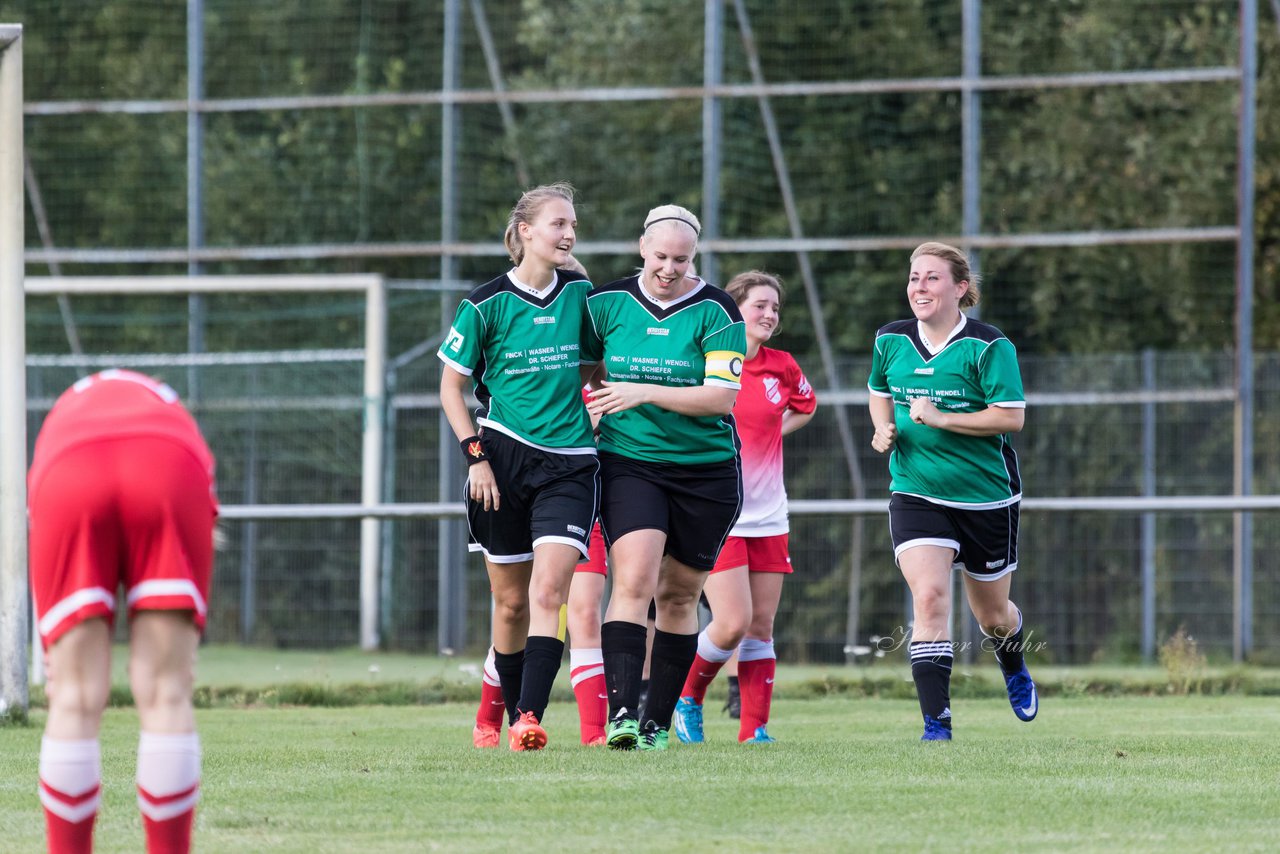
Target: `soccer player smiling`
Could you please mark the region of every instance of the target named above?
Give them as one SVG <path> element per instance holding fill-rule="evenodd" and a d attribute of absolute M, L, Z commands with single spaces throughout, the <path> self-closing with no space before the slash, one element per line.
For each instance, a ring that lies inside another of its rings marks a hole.
<path fill-rule="evenodd" d="M 600 418 L 600 451 L 602 486 L 601 526 L 609 546 L 614 583 L 601 634 L 610 715 L 606 743 L 613 749 L 665 750 L 674 707 L 697 648 L 697 601 L 706 577 L 740 512 L 742 483 L 732 409 L 738 392 L 746 341 L 741 314 L 728 294 L 687 273 L 696 253 L 700 224 L 690 210 L 666 204 L 648 212 L 640 242 L 643 271 L 592 291 L 587 300 L 592 332 L 584 346 L 584 360 L 601 362 L 589 409 Z M 651 600 L 656 600 L 656 620 L 650 663 L 650 680 L 644 708 L 638 709 L 645 652 L 647 614 Z"/>
<path fill-rule="evenodd" d="M 919 246 L 912 254 L 906 295 L 914 317 L 885 325 L 877 332 L 869 381 L 871 419 L 875 428 L 871 446 L 880 453 L 890 452 L 890 529 L 897 563 L 911 591 L 914 613 L 910 660 L 924 722 L 923 741 L 946 741 L 953 737 L 949 690 L 953 653 L 949 632 L 952 568 L 962 569 L 968 603 L 983 632 L 988 636 L 1006 681 L 1010 704 L 1019 720 L 1032 721 L 1038 712 L 1038 694 L 1024 661 L 1022 613 L 1009 598 L 1012 574 L 1018 567 L 1018 526 L 1022 484 L 1011 437 L 1024 427 L 1025 401 L 1015 348 L 996 327 L 970 318 L 962 310 L 978 304 L 978 281 L 962 251 L 932 241 Z"/>
<path fill-rule="evenodd" d="M 504 241 L 515 267 L 469 294 L 459 305 L 452 328 L 437 353 L 443 364 L 440 390 L 442 407 L 469 464 L 466 494 L 472 551 L 483 551 L 495 603 L 493 635 L 494 664 L 509 717 L 508 741 L 512 750 L 543 749 L 548 739 L 541 722 L 565 647 L 559 635 L 560 609 L 566 604 L 576 562 L 586 559 L 597 501 L 598 467 L 591 423 L 582 399 L 581 346 L 585 320 L 586 277 L 569 269 L 577 224 L 571 186 L 553 183 L 526 191 L 511 212 Z M 474 425 L 463 394 L 466 381 L 473 380 L 481 406 Z M 487 734 L 475 732 L 477 747 Z"/>

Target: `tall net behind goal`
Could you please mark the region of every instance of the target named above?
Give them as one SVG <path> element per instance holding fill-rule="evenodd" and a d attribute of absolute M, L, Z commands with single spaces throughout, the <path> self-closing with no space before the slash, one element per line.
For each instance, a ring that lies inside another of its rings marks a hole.
<path fill-rule="evenodd" d="M 27 431 L 30 444 L 57 396 L 78 378 L 107 367 L 125 367 L 156 376 L 175 388 L 195 415 L 218 460 L 218 494 L 225 508 L 286 507 L 287 519 L 260 519 L 250 513 L 224 520 L 210 601 L 209 636 L 211 640 L 244 640 L 283 646 L 347 644 L 377 646 L 378 521 L 325 516 L 317 505 L 369 506 L 381 501 L 385 414 L 385 284 L 378 276 L 28 278 Z M 204 341 L 203 352 L 192 352 L 190 294 L 200 294 L 198 338 Z M 74 295 L 74 333 L 53 301 L 58 293 Z"/>

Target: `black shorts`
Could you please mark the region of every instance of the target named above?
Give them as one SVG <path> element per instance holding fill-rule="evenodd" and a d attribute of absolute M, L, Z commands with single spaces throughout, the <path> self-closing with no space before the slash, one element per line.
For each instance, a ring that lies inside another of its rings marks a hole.
<path fill-rule="evenodd" d="M 692 465 L 669 464 L 640 461 L 603 451 L 600 456 L 602 486 L 601 527 L 607 543 L 611 544 L 629 532 L 644 529 L 658 529 L 667 535 L 665 554 L 695 569 L 710 571 L 725 540 L 740 515 L 742 502 L 742 480 L 738 457 L 719 463 Z"/>
<path fill-rule="evenodd" d="M 913 495 L 892 493 L 889 504 L 890 528 L 896 561 L 903 550 L 915 545 L 935 545 L 950 548 L 956 552 L 955 567 L 963 569 L 968 575 L 978 580 L 991 581 L 1017 569 L 1019 502 L 993 509 L 967 510 L 935 503 Z"/>
<path fill-rule="evenodd" d="M 529 446 L 497 430 L 487 429 L 481 433 L 481 441 L 493 469 L 500 495 L 500 509 L 485 511 L 482 503 L 470 499 L 469 483 L 465 490 L 471 551 L 482 551 L 493 563 L 516 563 L 532 560 L 534 547 L 546 542 L 557 542 L 576 546 L 586 560 L 590 533 L 594 524 L 599 492 L 599 462 L 594 454 L 558 454 Z"/>

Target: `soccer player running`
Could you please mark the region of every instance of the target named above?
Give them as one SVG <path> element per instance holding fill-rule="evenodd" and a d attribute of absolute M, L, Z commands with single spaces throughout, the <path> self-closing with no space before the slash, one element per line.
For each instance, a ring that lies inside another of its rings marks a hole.
<path fill-rule="evenodd" d="M 872 447 L 880 453 L 891 451 L 890 528 L 896 561 L 911 591 L 915 618 L 908 652 L 924 723 L 923 741 L 952 739 L 949 687 L 954 652 L 949 634 L 952 568 L 962 568 L 967 600 L 1001 667 L 1014 713 L 1023 721 L 1033 720 L 1039 708 L 1036 688 L 1023 659 L 1023 615 L 1009 598 L 1012 574 L 1018 567 L 1017 544 L 1021 479 L 1010 436 L 1024 427 L 1025 401 L 1015 348 L 999 329 L 966 316 L 963 310 L 979 303 L 978 283 L 963 252 L 944 244 L 929 241 L 913 251 L 906 295 L 915 318 L 887 324 L 876 333 L 869 383 L 871 418 L 875 428 Z"/>
<path fill-rule="evenodd" d="M 123 583 L 130 621 L 129 678 L 140 723 L 136 774 L 137 796 L 149 852 L 188 852 L 201 775 L 201 754 L 192 701 L 196 653 L 206 618 L 213 554 L 213 533 L 218 507 L 214 491 L 214 459 L 195 422 L 171 387 L 139 373 L 108 369 L 77 382 L 56 400 L 38 435 L 29 476 L 30 572 L 39 634 L 47 662 L 49 711 L 39 757 L 39 794 L 45 813 L 49 852 L 90 852 L 101 793 L 100 725 L 110 691 L 112 630 L 118 589 Z"/>
<path fill-rule="evenodd" d="M 782 283 L 770 273 L 751 271 L 736 275 L 724 289 L 737 303 L 744 319 L 747 345 L 742 384 L 733 412 L 740 438 L 744 493 L 742 512 L 707 580 L 704 592 L 712 611 L 712 622 L 698 635 L 697 654 L 687 676 L 674 714 L 675 733 L 683 743 L 703 742 L 703 703 L 708 686 L 737 649 L 741 698 L 738 742 L 773 743 L 767 731 L 776 665 L 772 631 L 785 576 L 792 572 L 788 543 L 789 524 L 783 474 L 783 438 L 810 422 L 818 404 L 811 387 L 794 358 L 788 352 L 763 346 L 777 332 L 783 295 Z"/>
<path fill-rule="evenodd" d="M 508 742 L 512 750 L 542 749 L 548 736 L 541 723 L 564 650 L 559 635 L 560 608 L 566 603 L 575 565 L 586 556 L 597 503 L 598 467 L 591 423 L 582 399 L 581 345 L 586 316 L 585 297 L 591 286 L 586 277 L 563 268 L 570 262 L 577 224 L 571 186 L 553 183 L 526 191 L 512 210 L 503 241 L 516 267 L 471 292 L 458 306 L 453 325 L 437 354 L 442 361 L 441 405 L 469 464 L 466 499 L 472 551 L 483 551 L 495 603 L 493 637 L 495 665 L 509 717 Z M 468 379 L 473 380 L 480 405 L 474 425 L 463 394 Z"/>
<path fill-rule="evenodd" d="M 665 749 L 674 706 L 697 649 L 697 601 L 707 575 L 741 509 L 741 474 L 732 411 L 738 391 L 746 342 L 741 313 L 724 291 L 686 274 L 696 252 L 700 223 L 688 209 L 666 204 L 648 212 L 640 241 L 641 273 L 596 289 L 587 297 L 592 335 L 584 346 L 584 356 L 602 361 L 589 409 L 601 417 L 599 442 L 602 483 L 601 526 L 610 549 L 613 586 L 601 633 L 610 718 L 606 742 L 611 749 Z M 651 654 L 649 689 L 644 709 L 637 709 L 645 653 L 646 619 L 650 601 L 656 599 L 656 624 Z"/>

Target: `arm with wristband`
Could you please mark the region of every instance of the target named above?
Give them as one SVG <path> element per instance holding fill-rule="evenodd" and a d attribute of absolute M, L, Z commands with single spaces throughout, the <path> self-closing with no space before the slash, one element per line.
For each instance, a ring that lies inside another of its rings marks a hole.
<path fill-rule="evenodd" d="M 486 510 L 498 508 L 500 501 L 500 494 L 492 468 L 489 463 L 480 438 L 473 424 L 465 399 L 464 388 L 470 378 L 446 364 L 442 370 L 440 389 L 441 405 L 449 424 L 460 444 L 461 451 L 469 466 L 468 479 L 470 496 L 474 501 L 482 502 Z"/>

